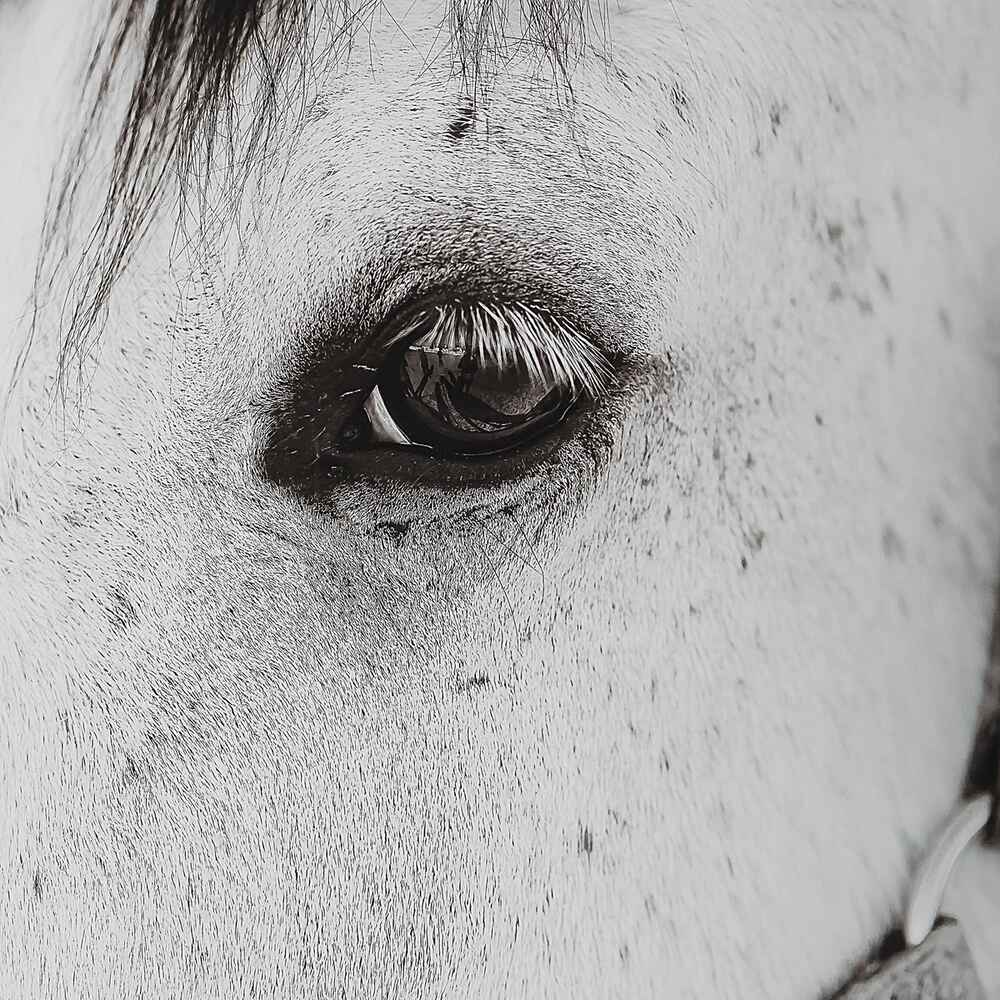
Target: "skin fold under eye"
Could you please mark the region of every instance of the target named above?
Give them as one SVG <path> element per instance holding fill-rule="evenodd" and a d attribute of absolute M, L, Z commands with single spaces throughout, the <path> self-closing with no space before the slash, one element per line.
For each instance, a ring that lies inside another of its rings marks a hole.
<path fill-rule="evenodd" d="M 546 312 L 519 303 L 453 302 L 420 311 L 393 339 L 377 383 L 363 405 L 341 428 L 338 443 L 345 451 L 380 444 L 417 448 L 434 455 L 461 458 L 487 458 L 518 448 L 560 423 L 582 396 L 597 397 L 612 379 L 608 360 L 587 338 Z"/>

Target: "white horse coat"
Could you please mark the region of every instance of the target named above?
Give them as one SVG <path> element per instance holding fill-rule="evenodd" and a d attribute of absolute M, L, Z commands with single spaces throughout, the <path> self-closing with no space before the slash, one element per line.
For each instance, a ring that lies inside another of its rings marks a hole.
<path fill-rule="evenodd" d="M 837 987 L 897 918 L 911 866 L 960 790 L 981 690 L 1000 550 L 1000 197 L 1000 8 L 994 3 L 681 0 L 617 5 L 570 73 L 572 98 L 527 43 L 490 82 L 488 100 L 471 107 L 453 76 L 439 6 L 419 1 L 369 10 L 348 59 L 316 57 L 303 103 L 283 119 L 235 225 L 209 217 L 234 182 L 224 169 L 182 205 L 172 182 L 62 393 L 58 391 L 64 285 L 106 191 L 108 156 L 128 82 L 122 70 L 71 220 L 70 253 L 25 349 L 49 176 L 77 121 L 79 74 L 103 22 L 60 0 L 0 4 L 0 377 L 6 392 L 0 452 L 0 997 L 816 997 Z M 554 430 L 525 462 L 458 464 L 412 453 L 404 475 L 376 450 L 358 458 L 360 472 L 311 490 L 273 482 L 264 458 L 275 408 L 306 359 L 346 350 L 363 325 L 350 308 L 369 273 L 389 263 L 394 274 L 377 306 L 389 310 L 430 274 L 457 287 L 481 274 L 559 294 L 607 352 L 632 359 L 622 386 Z M 999 990 L 1000 864 L 983 851 L 963 862 L 950 903 L 963 917 L 985 981 Z"/>

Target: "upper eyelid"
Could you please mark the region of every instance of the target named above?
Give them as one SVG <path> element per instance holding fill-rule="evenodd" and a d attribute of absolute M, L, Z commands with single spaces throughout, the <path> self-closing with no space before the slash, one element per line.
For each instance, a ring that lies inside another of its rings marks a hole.
<path fill-rule="evenodd" d="M 421 219 L 417 225 L 369 230 L 353 250 L 360 255 L 355 264 L 331 253 L 324 267 L 327 243 L 319 237 L 307 240 L 309 258 L 316 262 L 306 284 L 298 284 L 304 294 L 296 296 L 302 319 L 290 331 L 288 362 L 301 352 L 314 354 L 350 353 L 370 337 L 377 336 L 410 310 L 451 301 L 519 303 L 545 311 L 612 356 L 644 349 L 647 338 L 636 325 L 639 286 L 634 275 L 615 259 L 597 258 L 578 245 L 564 244 L 557 234 L 512 230 L 513 222 L 495 218 L 469 219 Z"/>

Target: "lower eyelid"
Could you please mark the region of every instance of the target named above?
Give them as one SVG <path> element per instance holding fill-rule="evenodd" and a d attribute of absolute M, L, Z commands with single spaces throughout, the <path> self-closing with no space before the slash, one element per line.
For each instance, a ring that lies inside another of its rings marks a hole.
<path fill-rule="evenodd" d="M 514 484 L 535 480 L 541 489 L 558 491 L 569 483 L 586 490 L 585 481 L 605 466 L 612 456 L 616 422 L 610 413 L 596 413 L 590 406 L 568 416 L 564 423 L 525 446 L 488 461 L 472 461 L 445 457 L 429 459 L 404 449 L 375 449 L 370 454 L 371 460 L 355 468 L 345 468 L 345 482 L 370 494 L 373 503 L 384 493 L 392 494 L 399 485 L 411 491 L 427 490 L 462 495 L 470 491 L 508 491 Z"/>

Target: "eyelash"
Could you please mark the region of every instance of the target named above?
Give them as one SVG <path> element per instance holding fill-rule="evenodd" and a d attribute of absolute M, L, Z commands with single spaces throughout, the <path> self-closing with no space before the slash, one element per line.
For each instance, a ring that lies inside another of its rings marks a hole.
<path fill-rule="evenodd" d="M 456 301 L 424 309 L 388 341 L 389 348 L 406 341 L 419 344 L 422 350 L 467 353 L 482 364 L 489 362 L 520 371 L 540 383 L 557 383 L 570 391 L 597 398 L 612 386 L 614 372 L 606 357 L 588 338 L 550 312 L 523 303 L 477 301 L 469 304 Z"/>

